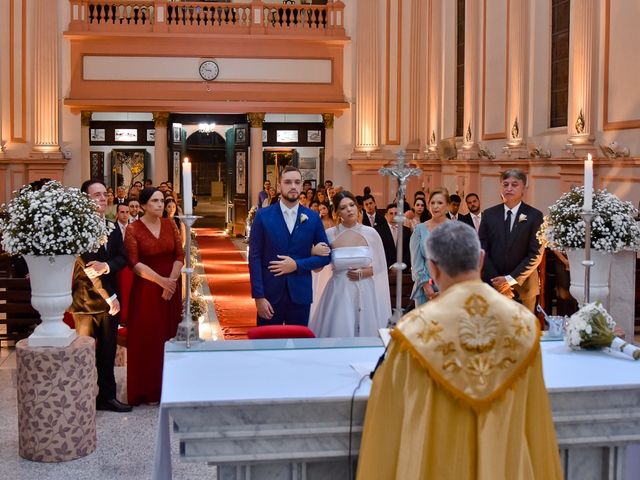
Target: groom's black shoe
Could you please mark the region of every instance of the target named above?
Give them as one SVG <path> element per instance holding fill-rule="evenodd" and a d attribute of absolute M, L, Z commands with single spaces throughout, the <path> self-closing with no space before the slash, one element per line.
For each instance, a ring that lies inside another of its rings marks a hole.
<path fill-rule="evenodd" d="M 132 406 L 123 403 L 114 398 L 109 400 L 98 400 L 96 403 L 96 409 L 99 410 L 110 411 L 122 413 L 132 411 Z"/>

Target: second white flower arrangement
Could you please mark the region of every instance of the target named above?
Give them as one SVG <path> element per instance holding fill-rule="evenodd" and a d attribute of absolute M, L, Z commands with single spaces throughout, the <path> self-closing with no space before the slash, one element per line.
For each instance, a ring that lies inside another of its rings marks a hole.
<path fill-rule="evenodd" d="M 593 211 L 598 214 L 592 219 L 591 242 L 591 248 L 602 252 L 615 253 L 622 250 L 640 250 L 640 226 L 635 220 L 636 210 L 630 202 L 625 202 L 606 190 L 595 190 L 593 198 Z M 564 194 L 551 206 L 538 233 L 538 240 L 543 244 L 547 244 L 550 248 L 565 251 L 569 249 L 585 248 L 585 224 L 581 215 L 583 206 L 584 187 L 574 187 L 571 191 Z"/>

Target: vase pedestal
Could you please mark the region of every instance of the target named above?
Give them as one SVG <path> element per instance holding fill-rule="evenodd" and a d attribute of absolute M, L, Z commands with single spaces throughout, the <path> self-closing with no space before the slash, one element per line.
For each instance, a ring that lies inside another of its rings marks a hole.
<path fill-rule="evenodd" d="M 610 254 L 592 250 L 591 255 L 594 265 L 591 270 L 590 302 L 600 300 L 618 326 L 623 329 L 627 340 L 634 338 L 635 308 L 636 251 L 622 251 L 614 254 Z M 584 249 L 576 249 L 567 252 L 571 268 L 571 284 L 570 293 L 580 304 L 584 299 L 584 267 L 581 263 L 584 259 Z"/>
<path fill-rule="evenodd" d="M 92 337 L 80 336 L 67 347 L 34 347 L 24 339 L 16 343 L 19 455 L 28 460 L 43 462 L 62 462 L 86 456 L 96 450 L 96 427 L 95 423 L 97 386 L 97 373 L 95 365 L 95 341 Z"/>

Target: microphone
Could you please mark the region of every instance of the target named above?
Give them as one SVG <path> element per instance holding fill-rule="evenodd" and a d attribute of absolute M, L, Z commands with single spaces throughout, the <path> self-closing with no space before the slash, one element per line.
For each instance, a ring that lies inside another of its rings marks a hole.
<path fill-rule="evenodd" d="M 377 370 L 382 364 L 386 356 L 387 348 L 385 348 L 385 350 L 381 356 L 379 358 L 374 369 L 373 370 L 369 375 L 369 377 L 372 381 Z"/>

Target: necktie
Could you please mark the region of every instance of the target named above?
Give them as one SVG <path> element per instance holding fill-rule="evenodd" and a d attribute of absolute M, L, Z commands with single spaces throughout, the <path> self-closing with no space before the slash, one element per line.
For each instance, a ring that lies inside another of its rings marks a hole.
<path fill-rule="evenodd" d="M 477 216 L 473 215 L 472 214 L 472 218 L 474 226 L 477 232 L 479 229 L 479 218 Z"/>
<path fill-rule="evenodd" d="M 286 214 L 286 218 L 285 219 L 289 233 L 292 233 L 294 227 L 295 221 L 294 212 L 291 210 L 287 209 L 288 210 L 285 210 Z"/>
<path fill-rule="evenodd" d="M 392 225 L 392 234 L 394 242 L 394 245 L 398 246 L 397 245 L 397 238 L 398 228 L 396 224 Z"/>
<path fill-rule="evenodd" d="M 506 215 L 505 226 L 505 232 L 507 237 L 510 235 L 511 231 L 511 227 L 512 211 L 510 210 L 508 210 Z"/>
<path fill-rule="evenodd" d="M 370 226 L 372 227 L 375 226 L 375 216 L 373 215 L 369 215 L 370 222 Z"/>

